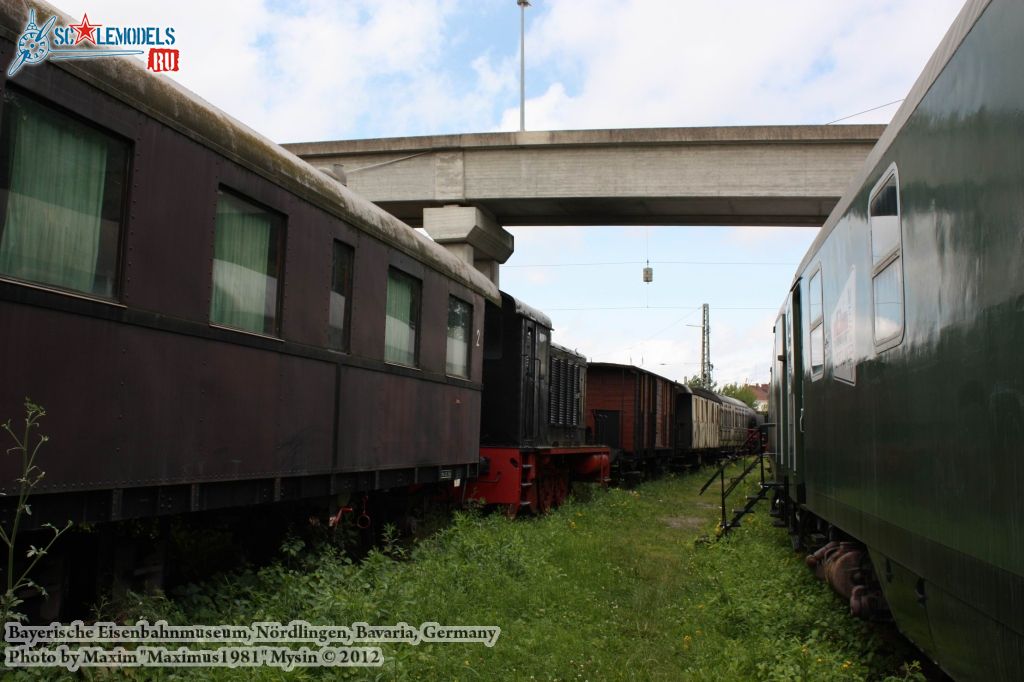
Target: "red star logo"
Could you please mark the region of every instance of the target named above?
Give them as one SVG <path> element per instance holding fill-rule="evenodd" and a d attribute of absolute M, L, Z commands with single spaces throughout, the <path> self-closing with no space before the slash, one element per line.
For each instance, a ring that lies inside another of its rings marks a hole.
<path fill-rule="evenodd" d="M 68 27 L 73 29 L 76 33 L 75 46 L 83 40 L 87 40 L 96 45 L 95 34 L 96 29 L 103 25 L 94 25 L 90 24 L 87 14 L 85 14 L 81 23 L 77 25 L 69 24 Z"/>

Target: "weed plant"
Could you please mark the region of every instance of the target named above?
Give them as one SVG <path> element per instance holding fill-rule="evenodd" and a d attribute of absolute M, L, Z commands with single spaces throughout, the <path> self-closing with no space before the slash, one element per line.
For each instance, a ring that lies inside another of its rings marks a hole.
<path fill-rule="evenodd" d="M 10 524 L 0 524 L 0 540 L 6 560 L 6 567 L 0 570 L 0 579 L 5 588 L 0 595 L 0 626 L 9 621 L 26 621 L 26 615 L 18 610 L 23 602 L 22 594 L 26 592 L 36 592 L 44 598 L 48 597 L 46 590 L 32 579 L 33 570 L 40 560 L 47 555 L 59 537 L 69 530 L 72 524 L 70 519 L 62 529 L 45 522 L 41 527 L 49 533 L 39 545 L 31 544 L 26 548 L 19 541 L 19 534 L 23 529 L 21 523 L 33 514 L 29 500 L 34 490 L 44 480 L 45 472 L 36 462 L 40 450 L 49 437 L 32 432 L 39 428 L 41 419 L 47 415 L 44 408 L 25 397 L 25 417 L 20 427 L 12 425 L 10 419 L 0 426 L 0 431 L 5 432 L 14 445 L 5 451 L 20 460 L 17 477 L 14 481 L 17 494 L 13 518 Z M 18 563 L 19 552 L 24 552 L 25 562 Z"/>
<path fill-rule="evenodd" d="M 447 527 L 407 550 L 390 539 L 356 564 L 328 542 L 313 548 L 291 539 L 280 562 L 258 570 L 234 573 L 183 589 L 168 597 L 137 597 L 121 615 L 124 620 L 164 618 L 175 624 L 305 620 L 314 624 L 349 624 L 359 621 L 380 625 L 434 621 L 450 625 L 499 625 L 502 630 L 497 645 L 436 643 L 383 645 L 387 662 L 379 669 L 304 669 L 289 674 L 295 678 L 414 680 L 923 680 L 912 650 L 878 634 L 878 629 L 851 618 L 846 605 L 808 571 L 782 531 L 771 526 L 764 503 L 736 531 L 716 541 L 717 500 L 697 496 L 701 476 L 671 477 L 630 490 L 597 491 L 587 503 L 573 502 L 542 518 L 511 521 L 499 514 L 459 512 Z M 283 675 L 276 669 L 143 669 L 124 673 L 136 678 L 271 680 Z"/>

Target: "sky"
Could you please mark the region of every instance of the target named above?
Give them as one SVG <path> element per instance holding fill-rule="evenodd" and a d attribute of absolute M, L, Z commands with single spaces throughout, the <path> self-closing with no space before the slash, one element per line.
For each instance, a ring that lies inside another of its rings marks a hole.
<path fill-rule="evenodd" d="M 874 108 L 841 123 L 887 123 L 905 96 L 962 5 L 962 0 L 535 0 L 526 11 L 526 126 L 528 130 L 826 123 Z M 520 11 L 514 0 L 244 0 L 156 2 L 133 0 L 58 0 L 57 6 L 76 18 L 88 12 L 92 24 L 173 26 L 181 56 L 181 70 L 172 77 L 205 99 L 276 142 L 518 130 Z M 768 381 L 773 321 L 797 266 L 818 231 L 814 228 L 716 227 L 506 227 L 515 237 L 515 252 L 500 273 L 501 288 L 552 316 L 555 340 L 598 361 L 632 363 L 676 380 L 699 373 L 701 304 L 710 305 L 711 357 L 718 383 Z M 644 285 L 641 270 L 649 259 L 655 281 Z"/>

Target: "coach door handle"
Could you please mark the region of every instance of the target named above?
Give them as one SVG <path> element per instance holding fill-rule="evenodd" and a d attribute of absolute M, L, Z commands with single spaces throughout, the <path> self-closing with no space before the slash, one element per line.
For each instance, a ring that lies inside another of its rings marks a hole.
<path fill-rule="evenodd" d="M 801 434 L 805 433 L 804 432 L 804 410 L 802 407 L 800 411 L 799 424 L 799 429 Z"/>

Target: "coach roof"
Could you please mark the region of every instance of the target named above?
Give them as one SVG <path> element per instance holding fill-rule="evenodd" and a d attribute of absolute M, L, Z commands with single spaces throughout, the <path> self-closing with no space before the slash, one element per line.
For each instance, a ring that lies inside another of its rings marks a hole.
<path fill-rule="evenodd" d="M 131 57 L 50 62 L 49 67 L 63 70 L 236 163 L 247 168 L 370 235 L 383 241 L 441 273 L 453 278 L 494 302 L 499 300 L 498 289 L 486 276 L 401 221 L 327 176 L 296 156 L 215 107 L 169 78 L 148 72 L 142 63 Z M 73 20 L 51 5 L 33 0 L 6 0 L 0 3 L 0 36 L 16 43 L 24 29 L 30 10 L 35 10 L 40 25 L 52 14 L 65 23 Z"/>

